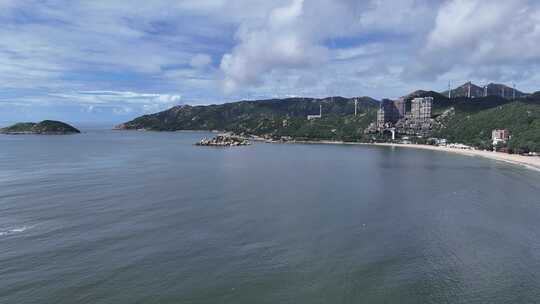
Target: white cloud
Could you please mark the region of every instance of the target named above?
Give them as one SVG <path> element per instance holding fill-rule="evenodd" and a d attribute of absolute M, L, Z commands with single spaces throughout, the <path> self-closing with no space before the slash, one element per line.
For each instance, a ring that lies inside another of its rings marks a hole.
<path fill-rule="evenodd" d="M 99 91 L 75 91 L 67 93 L 49 93 L 45 95 L 37 93 L 29 93 L 23 96 L 18 96 L 15 103 L 11 98 L 4 98 L 0 97 L 0 107 L 8 110 L 3 113 L 27 113 L 41 111 L 42 115 L 32 115 L 28 116 L 35 120 L 54 118 L 59 119 L 58 114 L 68 111 L 72 114 L 68 119 L 73 120 L 75 116 L 79 119 L 90 119 L 87 117 L 94 117 L 91 119 L 101 118 L 102 120 L 120 122 L 135 116 L 161 111 L 177 105 L 182 104 L 182 96 L 178 94 L 143 93 L 128 91 Z M 13 117 L 7 116 L 1 120 L 12 120 Z"/>
<path fill-rule="evenodd" d="M 354 61 L 358 57 L 365 56 L 364 61 L 369 61 L 368 56 L 374 54 L 372 65 L 379 64 L 379 53 L 386 52 L 387 56 L 397 56 L 401 59 L 409 57 L 406 52 L 416 52 L 419 39 L 413 36 L 417 33 L 426 34 L 430 27 L 425 25 L 434 20 L 434 13 L 439 1 L 407 0 L 397 2 L 386 0 L 358 1 L 346 0 L 328 0 L 312 1 L 291 0 L 271 8 L 260 22 L 247 21 L 242 23 L 236 34 L 237 45 L 231 51 L 222 57 L 220 68 L 223 74 L 222 86 L 229 93 L 247 87 L 260 87 L 264 84 L 266 76 L 273 71 L 280 71 L 282 75 L 289 73 L 301 73 L 305 70 L 315 74 L 326 65 L 333 65 L 332 59 Z M 394 42 L 392 35 L 408 35 L 409 46 L 405 47 L 396 44 L 403 41 Z M 359 40 L 355 44 L 343 46 L 339 39 Z M 374 41 L 361 42 L 374 32 L 378 33 Z M 402 53 L 395 52 L 398 48 Z"/>
<path fill-rule="evenodd" d="M 24 22 L 18 21 L 16 15 L 11 16 L 9 11 L 0 21 L 0 82 L 12 88 L 27 88 L 28 85 L 49 87 L 61 82 L 65 85 L 72 85 L 79 80 L 66 80 L 66 74 L 83 72 L 86 74 L 113 73 L 138 73 L 157 80 L 168 66 L 187 65 L 194 56 L 214 47 L 200 42 L 199 39 L 221 42 L 225 30 L 219 26 L 223 23 L 217 20 L 209 24 L 201 18 L 191 17 L 190 22 L 182 22 L 190 11 L 201 13 L 219 4 L 218 1 L 204 1 L 215 5 L 195 5 L 196 2 L 176 4 L 169 1 L 135 1 L 127 5 L 121 1 L 55 2 L 29 1 L 12 3 L 13 11 L 24 11 L 27 16 Z M 7 2 L 0 1 L 5 7 Z"/>
<path fill-rule="evenodd" d="M 263 24 L 253 24 L 243 23 L 235 36 L 239 43 L 231 52 L 223 56 L 220 67 L 224 75 L 223 87 L 227 93 L 233 92 L 243 85 L 250 85 L 259 81 L 261 75 L 273 69 L 284 66 L 289 68 L 305 66 L 326 60 L 327 54 L 325 48 L 316 44 L 304 33 L 298 30 L 304 17 L 304 0 L 293 0 L 287 5 L 274 8 L 268 14 Z"/>
<path fill-rule="evenodd" d="M 55 97 L 81 104 L 90 105 L 96 104 L 105 105 L 111 105 L 116 106 L 121 104 L 140 105 L 146 106 L 149 105 L 177 105 L 182 99 L 181 95 L 174 94 L 141 93 L 126 91 L 78 91 L 80 92 L 66 93 L 52 93 L 48 96 Z"/>
<path fill-rule="evenodd" d="M 469 0 L 452 0 L 445 3 L 438 11 L 434 27 L 426 39 L 426 46 L 420 54 L 420 60 L 417 64 L 423 66 L 421 70 L 425 72 L 427 76 L 435 75 L 440 76 L 448 72 L 457 73 L 469 70 L 472 76 L 479 75 L 488 70 L 502 72 L 490 74 L 493 78 L 504 78 L 505 70 L 511 71 L 526 61 L 532 67 L 538 65 L 540 44 L 540 5 L 537 1 L 519 0 L 497 0 L 491 1 Z"/>
<path fill-rule="evenodd" d="M 365 56 L 371 56 L 383 52 L 383 46 L 379 43 L 373 43 L 371 44 L 367 44 L 359 46 L 352 47 L 339 49 L 334 52 L 333 57 L 338 60 L 350 60 L 358 57 Z"/>
<path fill-rule="evenodd" d="M 233 92 L 240 87 L 247 85 L 260 84 L 261 78 L 270 71 L 280 69 L 299 69 L 312 67 L 323 64 L 329 60 L 329 50 L 324 44 L 324 39 L 351 34 L 352 29 L 350 24 L 355 16 L 351 14 L 359 5 L 353 1 L 316 1 L 290 0 L 287 4 L 275 7 L 270 10 L 262 23 L 245 22 L 240 27 L 236 35 L 238 43 L 231 52 L 223 56 L 220 67 L 224 75 L 223 86 L 226 92 Z"/>
<path fill-rule="evenodd" d="M 194 68 L 199 69 L 204 68 L 208 66 L 212 63 L 212 59 L 210 55 L 206 54 L 195 54 L 197 55 L 193 56 L 190 62 L 190 65 Z"/>
<path fill-rule="evenodd" d="M 100 114 L 117 106 L 117 113 L 136 113 L 159 110 L 179 102 L 198 103 L 222 102 L 237 99 L 295 95 L 319 96 L 330 95 L 370 95 L 376 97 L 400 96 L 418 88 L 445 89 L 448 80 L 518 81 L 518 86 L 525 90 L 537 90 L 540 59 L 540 2 L 532 0 L 362 0 L 181 0 L 133 0 L 128 4 L 119 0 L 74 1 L 0 0 L 0 106 L 18 107 L 22 104 L 56 107 L 79 105 L 87 111 Z M 181 97 L 169 92 L 183 92 Z"/>

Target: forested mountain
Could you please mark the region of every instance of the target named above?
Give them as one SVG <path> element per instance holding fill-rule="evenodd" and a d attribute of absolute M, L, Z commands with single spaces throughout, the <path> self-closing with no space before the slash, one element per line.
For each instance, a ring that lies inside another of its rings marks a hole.
<path fill-rule="evenodd" d="M 367 97 L 358 97 L 358 116 L 354 116 L 355 107 L 353 98 L 333 97 L 323 99 L 301 98 L 276 99 L 256 101 L 243 101 L 218 105 L 200 106 L 178 106 L 159 113 L 143 116 L 119 126 L 120 129 L 140 129 L 160 131 L 193 130 L 222 130 L 240 133 L 273 137 L 287 136 L 308 139 L 329 139 L 356 140 L 361 138 L 363 130 L 369 123 L 375 119 L 379 104 L 377 100 Z M 322 118 L 308 121 L 306 116 L 318 114 L 322 105 Z"/>
<path fill-rule="evenodd" d="M 508 147 L 513 150 L 522 152 L 533 151 L 540 151 L 540 99 L 532 97 L 522 98 L 515 101 L 511 101 L 500 98 L 496 99 L 492 98 L 482 98 L 473 103 L 466 100 L 457 103 L 453 106 L 455 113 L 446 120 L 441 128 L 434 131 L 433 135 L 441 138 L 445 138 L 453 142 L 457 142 L 488 149 L 491 147 L 491 132 L 495 129 L 508 129 L 511 134 L 511 139 L 508 144 Z"/>
<path fill-rule="evenodd" d="M 8 127 L 0 129 L 0 133 L 5 134 L 29 134 L 58 135 L 67 134 L 80 133 L 80 131 L 72 126 L 63 122 L 50 120 L 45 120 L 38 123 L 29 122 L 23 123 L 18 123 Z"/>
<path fill-rule="evenodd" d="M 372 137 L 363 133 L 369 124 L 376 121 L 376 114 L 380 104 L 377 100 L 367 97 L 358 98 L 358 115 L 354 117 L 354 99 L 335 97 L 322 99 L 301 98 L 276 99 L 257 101 L 243 101 L 218 105 L 200 106 L 177 106 L 163 112 L 143 116 L 118 126 L 119 129 L 141 129 L 159 131 L 194 130 L 221 130 L 244 134 L 264 136 L 270 138 L 290 137 L 295 139 L 314 140 L 370 141 Z M 450 99 L 437 92 L 419 90 L 405 96 L 407 100 L 417 97 L 433 96 L 433 116 L 439 123 L 432 133 L 434 137 L 445 138 L 452 142 L 462 143 L 484 148 L 490 148 L 492 129 L 509 129 L 512 135 L 509 147 L 518 151 L 540 151 L 540 92 L 524 96 L 515 100 L 496 96 L 474 98 L 458 97 Z M 322 106 L 322 119 L 307 120 L 307 116 L 319 114 L 319 106 Z M 444 112 L 452 114 L 441 116 Z"/>

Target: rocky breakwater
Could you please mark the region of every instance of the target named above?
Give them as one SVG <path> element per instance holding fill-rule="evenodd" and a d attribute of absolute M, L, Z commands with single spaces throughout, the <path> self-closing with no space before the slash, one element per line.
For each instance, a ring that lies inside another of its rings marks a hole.
<path fill-rule="evenodd" d="M 195 144 L 198 146 L 207 146 L 226 147 L 241 146 L 245 146 L 250 145 L 250 142 L 246 139 L 242 137 L 231 135 L 218 135 L 213 138 L 209 139 L 210 138 L 204 138 Z"/>

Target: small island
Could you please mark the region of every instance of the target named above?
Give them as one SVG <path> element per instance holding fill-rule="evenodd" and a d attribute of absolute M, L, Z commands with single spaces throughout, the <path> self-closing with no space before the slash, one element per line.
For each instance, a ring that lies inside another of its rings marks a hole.
<path fill-rule="evenodd" d="M 23 123 L 17 123 L 11 126 L 4 128 L 0 129 L 0 134 L 19 135 L 31 134 L 44 135 L 63 135 L 80 133 L 80 131 L 72 126 L 63 122 L 50 120 L 45 120 L 38 123 L 29 122 Z"/>
<path fill-rule="evenodd" d="M 250 145 L 250 142 L 246 139 L 242 137 L 231 135 L 225 134 L 215 136 L 213 139 L 204 138 L 195 144 L 198 146 L 207 146 L 226 147 L 241 146 L 245 146 Z"/>

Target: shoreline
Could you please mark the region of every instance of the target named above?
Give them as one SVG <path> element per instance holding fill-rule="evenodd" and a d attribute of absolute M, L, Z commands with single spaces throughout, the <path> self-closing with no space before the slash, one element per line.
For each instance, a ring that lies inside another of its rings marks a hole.
<path fill-rule="evenodd" d="M 137 132 L 143 132 L 164 133 L 214 133 L 212 134 L 219 133 L 226 133 L 226 131 L 216 130 L 172 130 L 170 131 L 166 130 L 162 130 L 142 129 L 127 129 L 117 128 L 114 128 L 110 129 L 106 129 L 104 130 L 116 131 Z"/>
<path fill-rule="evenodd" d="M 351 142 L 324 140 L 307 140 L 276 141 L 269 141 L 263 138 L 258 137 L 248 136 L 248 139 L 256 142 L 285 144 L 314 144 L 337 145 L 357 145 L 370 146 L 393 147 L 428 150 L 451 153 L 474 157 L 480 157 L 503 162 L 539 172 L 540 172 L 540 157 L 536 156 L 526 156 L 497 152 L 478 150 L 461 149 L 438 146 L 415 144 L 381 143 L 373 143 Z M 173 132 L 206 132 L 215 133 L 220 131 L 214 130 L 210 131 L 206 130 L 178 130 Z M 114 131 L 142 131 L 140 130 L 118 129 Z M 163 132 L 161 131 L 152 131 L 155 132 Z M 144 130 L 147 132 L 150 130 Z"/>
<path fill-rule="evenodd" d="M 380 146 L 399 147 L 420 149 L 427 150 L 444 152 L 458 154 L 468 156 L 485 158 L 516 165 L 539 172 L 540 172 L 540 157 L 536 156 L 526 156 L 489 151 L 479 150 L 473 150 L 453 148 L 437 146 L 414 144 L 402 144 L 380 143 L 376 143 L 374 144 L 366 144 L 369 145 Z"/>
<path fill-rule="evenodd" d="M 497 152 L 478 150 L 461 149 L 438 146 L 417 144 L 380 143 L 343 142 L 339 141 L 292 141 L 287 143 L 310 144 L 322 144 L 345 145 L 358 145 L 369 146 L 392 147 L 426 150 L 451 153 L 474 157 L 480 157 L 507 163 L 515 165 L 539 172 L 540 172 L 540 157 L 536 156 L 526 156 Z"/>

